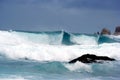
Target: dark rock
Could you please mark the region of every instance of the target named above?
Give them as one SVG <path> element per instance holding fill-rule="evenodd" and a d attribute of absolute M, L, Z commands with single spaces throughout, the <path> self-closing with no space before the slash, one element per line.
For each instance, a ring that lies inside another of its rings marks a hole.
<path fill-rule="evenodd" d="M 69 63 L 74 63 L 78 61 L 82 62 L 83 63 L 98 63 L 100 61 L 114 61 L 115 59 L 107 57 L 108 56 L 98 56 L 91 54 L 86 54 L 82 55 L 82 56 L 77 58 L 70 61 Z"/>
<path fill-rule="evenodd" d="M 101 32 L 101 35 L 110 35 L 111 34 L 110 30 L 109 30 L 105 28 L 103 28 Z"/>
<path fill-rule="evenodd" d="M 114 35 L 120 35 L 120 26 L 117 26 L 115 30 Z"/>

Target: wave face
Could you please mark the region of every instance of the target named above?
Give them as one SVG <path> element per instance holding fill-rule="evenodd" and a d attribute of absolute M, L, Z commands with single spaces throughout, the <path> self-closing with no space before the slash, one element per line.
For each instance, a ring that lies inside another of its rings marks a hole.
<path fill-rule="evenodd" d="M 81 45 L 96 45 L 100 43 L 109 43 L 120 42 L 119 37 L 109 36 L 104 36 L 94 35 L 80 34 L 68 33 L 64 31 L 60 31 L 48 32 L 33 32 L 17 31 L 10 31 L 12 32 L 6 31 L 0 31 L 0 33 L 1 39 L 2 41 L 3 40 L 3 42 L 1 41 L 2 42 L 0 43 L 6 43 L 4 42 L 11 44 L 23 42 L 23 41 L 36 43 L 41 44 L 56 45 L 62 45 L 60 44 L 67 45 L 76 45 L 74 44 L 78 45 L 76 44 Z M 8 39 L 11 41 L 4 41 L 5 40 L 9 40 Z"/>
<path fill-rule="evenodd" d="M 119 50 L 120 44 L 120 36 L 109 35 L 99 36 L 101 35 L 89 34 L 69 33 L 64 31 L 44 32 L 35 32 L 15 31 L 0 31 L 0 80 L 81 80 L 118 80 L 120 79 L 119 75 L 120 73 L 119 65 L 120 67 L 120 48 Z M 92 54 L 94 54 L 98 56 L 106 56 L 111 57 L 116 59 L 118 61 L 112 62 L 108 62 L 101 64 L 96 64 L 98 63 L 92 64 L 86 64 L 78 62 L 74 64 L 68 64 L 69 61 L 82 55 L 87 53 Z"/>

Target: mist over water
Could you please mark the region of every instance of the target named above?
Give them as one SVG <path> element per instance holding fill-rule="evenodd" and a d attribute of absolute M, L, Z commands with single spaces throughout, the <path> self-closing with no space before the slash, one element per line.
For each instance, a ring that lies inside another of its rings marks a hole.
<path fill-rule="evenodd" d="M 88 34 L 70 33 L 63 31 L 43 32 L 35 32 L 15 31 L 0 31 L 0 80 L 51 80 L 100 80 L 119 80 L 120 78 L 119 76 L 120 72 L 119 65 L 120 67 L 120 48 L 119 50 L 120 42 L 120 36 L 108 35 L 110 36 L 106 35 L 102 36 L 94 34 Z M 107 56 L 113 58 L 114 58 L 118 61 L 108 62 L 106 62 L 102 64 L 96 63 L 90 64 L 86 64 L 79 62 L 78 62 L 74 64 L 68 64 L 69 61 L 82 55 L 87 53 L 92 54 L 94 54 L 100 56 Z"/>

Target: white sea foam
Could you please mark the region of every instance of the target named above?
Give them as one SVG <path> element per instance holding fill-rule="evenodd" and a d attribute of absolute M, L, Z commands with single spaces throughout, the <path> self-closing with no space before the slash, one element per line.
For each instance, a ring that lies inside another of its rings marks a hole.
<path fill-rule="evenodd" d="M 11 77 L 5 78 L 0 78 L 0 80 L 29 80 L 22 77 L 18 76 L 15 77 Z"/>
<path fill-rule="evenodd" d="M 72 37 L 71 35 L 71 40 L 74 44 L 75 43 L 82 45 L 97 45 L 98 43 L 97 42 L 97 38 L 95 37 L 85 35 L 81 35 L 77 36 L 73 35 Z"/>
<path fill-rule="evenodd" d="M 120 48 L 119 50 L 120 43 L 105 43 L 98 45 L 73 45 L 69 46 L 65 45 L 55 45 L 43 44 L 37 43 L 33 41 L 30 40 L 32 39 L 26 39 L 26 38 L 22 36 L 22 34 L 20 35 L 16 32 L 10 32 L 4 31 L 0 31 L 0 55 L 3 55 L 9 58 L 14 59 L 22 59 L 27 58 L 32 60 L 43 61 L 69 61 L 82 55 L 85 54 L 89 53 L 90 54 L 95 54 L 99 56 L 108 56 L 114 58 L 118 60 L 120 60 Z M 30 33 L 25 34 L 27 35 Z M 38 35 L 37 33 L 36 35 Z"/>
<path fill-rule="evenodd" d="M 92 72 L 92 69 L 90 65 L 79 62 L 74 63 L 76 64 L 64 64 L 65 67 L 71 71 L 75 71 L 79 72 L 83 71 Z"/>
<path fill-rule="evenodd" d="M 39 34 L 35 33 L 31 33 L 19 32 L 15 32 L 13 33 L 20 36 L 18 37 L 21 37 L 26 40 L 39 44 L 61 44 L 63 34 L 61 33 L 62 34 L 58 33 L 60 34 L 54 34 L 54 35 L 47 33 L 49 34 L 45 33 L 37 33 Z"/>
<path fill-rule="evenodd" d="M 41 61 L 68 61 L 75 58 L 87 53 L 94 54 L 101 56 L 107 56 L 112 57 L 116 59 L 120 60 L 120 50 L 119 48 L 120 44 L 103 44 L 99 46 L 93 47 L 95 46 L 90 46 L 86 48 L 85 47 L 87 46 L 62 46 L 50 45 L 46 45 L 30 44 L 25 44 L 21 43 L 21 44 L 13 46 L 7 45 L 0 45 L 0 54 L 1 54 L 13 59 L 25 58 Z"/>
<path fill-rule="evenodd" d="M 117 41 L 120 41 L 120 35 L 109 35 L 111 36 L 107 36 Z"/>

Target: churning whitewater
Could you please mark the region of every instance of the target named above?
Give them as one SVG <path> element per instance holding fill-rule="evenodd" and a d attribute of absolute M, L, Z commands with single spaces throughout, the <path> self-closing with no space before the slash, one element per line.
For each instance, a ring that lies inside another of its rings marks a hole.
<path fill-rule="evenodd" d="M 107 80 L 119 80 L 120 78 L 119 73 L 120 75 L 120 68 L 119 70 L 120 62 L 120 36 L 110 35 L 105 35 L 74 33 L 70 33 L 63 31 L 43 32 L 37 32 L 17 31 L 0 31 L 0 80 L 57 80 Z M 87 53 L 92 54 L 94 54 L 98 56 L 107 56 L 116 59 L 116 61 L 110 62 L 105 62 L 101 64 L 98 63 L 86 64 L 79 62 L 74 63 L 76 64 L 70 64 L 68 63 L 69 61 L 82 55 Z"/>

